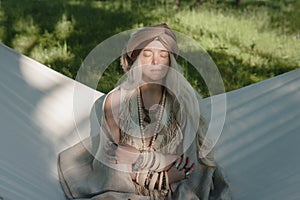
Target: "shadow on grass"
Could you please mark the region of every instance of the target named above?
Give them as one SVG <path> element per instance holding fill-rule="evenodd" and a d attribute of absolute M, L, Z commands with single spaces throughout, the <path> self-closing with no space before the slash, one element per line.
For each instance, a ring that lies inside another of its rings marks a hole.
<path fill-rule="evenodd" d="M 1 2 L 0 29 L 0 36 L 3 43 L 71 78 L 75 79 L 78 70 L 82 62 L 92 49 L 106 39 L 123 31 L 143 26 L 162 22 L 164 18 L 171 16 L 172 10 L 166 13 L 167 5 L 158 1 L 144 1 L 130 0 L 122 1 L 88 0 L 11 0 Z M 293 69 L 292 64 L 284 63 L 284 60 L 274 59 L 269 55 L 263 55 L 258 51 L 259 56 L 266 57 L 270 60 L 262 66 L 250 66 L 249 62 L 241 59 L 234 55 L 229 55 L 225 50 L 219 49 L 212 49 L 209 53 L 217 65 L 220 71 L 224 81 L 226 91 L 236 89 L 265 79 Z M 281 17 L 281 15 L 277 15 L 288 3 L 277 1 L 266 1 L 260 2 L 245 0 L 238 6 L 234 5 L 232 0 L 222 2 L 214 3 L 205 2 L 205 4 L 217 7 L 222 10 L 227 11 L 249 9 L 263 7 L 276 19 Z M 106 93 L 113 88 L 123 73 L 117 59 L 104 74 L 98 84 L 97 90 Z M 205 87 L 205 83 L 192 67 L 188 67 L 186 74 L 190 82 L 197 90 L 202 92 L 204 96 L 209 96 L 209 93 Z M 286 15 L 286 10 L 282 15 L 286 16 L 286 26 L 291 26 L 288 20 L 292 21 L 294 14 Z M 297 1 L 289 1 L 292 6 Z M 297 7 L 289 7 L 294 11 Z"/>
<path fill-rule="evenodd" d="M 296 68 L 291 65 L 288 65 L 284 60 L 276 58 L 272 58 L 269 62 L 264 65 L 260 66 L 255 65 L 253 66 L 248 62 L 242 59 L 232 55 L 228 55 L 225 51 L 219 50 L 211 50 L 207 52 L 211 55 L 211 56 L 220 71 L 221 75 L 223 79 L 226 91 L 230 91 L 267 79 L 292 70 Z"/>
<path fill-rule="evenodd" d="M 37 52 L 41 58 L 37 60 L 59 72 L 64 74 L 74 79 L 78 69 L 84 59 L 92 49 L 104 40 L 111 36 L 123 31 L 135 28 L 141 25 L 149 25 L 158 20 L 158 15 L 150 15 L 145 14 L 148 10 L 151 11 L 151 6 L 145 7 L 136 1 L 118 1 L 114 2 L 106 1 L 93 1 L 83 0 L 85 1 L 70 0 L 66 1 L 62 0 L 13 0 L 2 2 L 1 8 L 3 13 L 1 23 L 5 26 L 2 36 L 2 42 L 7 45 L 31 57 Z M 51 55 L 55 49 L 53 58 L 46 59 Z"/>

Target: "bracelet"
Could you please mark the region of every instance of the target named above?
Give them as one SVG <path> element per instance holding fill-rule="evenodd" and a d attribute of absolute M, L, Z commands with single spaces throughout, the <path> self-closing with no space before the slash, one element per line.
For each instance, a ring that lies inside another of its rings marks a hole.
<path fill-rule="evenodd" d="M 165 172 L 161 171 L 163 172 L 159 172 L 159 180 L 158 187 L 158 191 L 161 191 L 162 186 L 163 182 L 163 177 Z"/>
<path fill-rule="evenodd" d="M 135 179 L 138 184 L 139 177 L 139 173 L 136 173 L 136 179 Z"/>
<path fill-rule="evenodd" d="M 160 153 L 152 152 L 141 152 L 138 157 L 135 163 L 132 164 L 132 172 L 136 172 L 142 169 L 150 169 L 151 171 L 155 171 L 159 169 L 160 167 L 164 167 L 165 165 L 165 161 L 163 157 Z"/>
<path fill-rule="evenodd" d="M 158 173 L 156 172 L 154 173 L 152 174 L 154 175 L 152 175 L 148 189 L 151 191 L 153 191 L 155 187 L 155 183 L 157 182 L 158 177 Z"/>
<path fill-rule="evenodd" d="M 147 180 L 148 173 L 146 173 L 142 172 L 144 173 L 139 173 L 139 176 L 137 178 L 139 179 L 136 180 L 139 185 L 144 186 L 145 186 L 146 178 Z"/>
<path fill-rule="evenodd" d="M 135 163 L 132 164 L 132 172 L 136 172 L 140 169 L 144 159 L 143 153 L 140 153 Z"/>
<path fill-rule="evenodd" d="M 155 152 L 151 152 L 151 157 L 152 155 L 151 162 L 148 163 L 150 163 L 149 168 L 152 169 L 153 169 L 153 167 L 155 163 L 156 159 L 155 154 Z"/>
<path fill-rule="evenodd" d="M 162 154 L 153 152 L 153 158 L 154 156 L 153 160 L 154 159 L 152 163 L 153 163 L 151 167 L 150 168 L 150 169 L 156 171 L 154 170 L 160 171 L 158 170 L 161 166 L 162 168 L 166 166 L 165 163 L 165 161 Z"/>
<path fill-rule="evenodd" d="M 165 189 L 167 190 L 171 189 L 169 187 L 169 182 L 168 173 L 167 172 L 163 173 L 165 174 Z"/>
<path fill-rule="evenodd" d="M 150 167 L 151 162 L 153 159 L 153 153 L 151 152 L 145 152 L 144 159 L 144 163 L 143 161 L 142 168 L 144 168 L 149 169 Z"/>
<path fill-rule="evenodd" d="M 149 170 L 147 174 L 147 175 L 144 186 L 147 187 L 149 186 L 150 182 L 150 176 L 151 176 L 153 172 L 150 170 Z"/>
<path fill-rule="evenodd" d="M 152 162 L 150 168 L 152 170 L 157 170 L 159 166 L 160 162 L 159 164 L 158 154 L 155 154 L 153 151 L 153 157 Z"/>

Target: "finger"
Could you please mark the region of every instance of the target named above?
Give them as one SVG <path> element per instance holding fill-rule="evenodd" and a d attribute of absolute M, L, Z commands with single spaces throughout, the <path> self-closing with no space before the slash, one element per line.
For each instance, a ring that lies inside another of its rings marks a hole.
<path fill-rule="evenodd" d="M 188 179 L 191 173 L 190 171 L 186 171 L 185 174 L 185 179 Z"/>
<path fill-rule="evenodd" d="M 195 162 L 194 164 L 193 162 L 189 168 L 186 168 L 185 173 L 185 179 L 188 179 L 190 175 L 191 175 L 194 170 L 195 166 Z"/>
<path fill-rule="evenodd" d="M 181 169 L 182 170 L 187 171 L 188 167 L 189 169 L 190 158 L 188 157 L 186 157 L 184 165 Z"/>
<path fill-rule="evenodd" d="M 181 164 L 183 159 L 182 157 L 179 157 L 177 160 L 179 164 Z"/>
<path fill-rule="evenodd" d="M 106 155 L 106 160 L 111 163 L 114 163 L 116 159 L 116 158 L 117 157 L 113 156 Z"/>
<path fill-rule="evenodd" d="M 180 157 L 174 162 L 174 166 L 177 170 L 178 169 L 182 161 L 182 157 Z"/>
<path fill-rule="evenodd" d="M 184 168 L 188 168 L 189 167 L 190 159 L 188 156 L 186 159 L 186 162 Z"/>
<path fill-rule="evenodd" d="M 195 167 L 195 163 L 194 163 L 190 166 L 192 167 L 186 168 L 185 173 L 187 177 L 189 175 L 194 171 Z"/>
<path fill-rule="evenodd" d="M 190 166 L 189 170 L 191 174 L 194 170 L 195 168 L 195 163 L 192 163 L 191 168 Z"/>

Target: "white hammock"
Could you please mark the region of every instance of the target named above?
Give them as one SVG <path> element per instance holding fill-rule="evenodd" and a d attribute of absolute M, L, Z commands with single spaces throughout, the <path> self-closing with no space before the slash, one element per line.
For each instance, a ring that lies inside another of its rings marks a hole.
<path fill-rule="evenodd" d="M 0 198 L 14 200 L 66 200 L 58 182 L 56 162 L 58 153 L 81 140 L 76 131 L 89 133 L 89 123 L 88 118 L 92 104 L 84 104 L 80 111 L 81 122 L 75 126 L 73 112 L 73 91 L 75 81 L 64 76 L 35 61 L 16 52 L 4 45 L 0 45 L 0 126 L 1 130 L 0 147 Z M 216 149 L 215 155 L 218 162 L 223 167 L 231 186 L 234 199 L 252 200 L 257 199 L 300 199 L 300 160 L 298 155 L 300 151 L 300 70 L 298 69 L 276 77 L 232 92 L 227 92 L 227 115 L 224 128 Z M 76 84 L 80 89 L 95 99 L 103 94 L 80 84 Z M 207 98 L 203 101 L 203 105 L 208 105 L 211 99 Z"/>

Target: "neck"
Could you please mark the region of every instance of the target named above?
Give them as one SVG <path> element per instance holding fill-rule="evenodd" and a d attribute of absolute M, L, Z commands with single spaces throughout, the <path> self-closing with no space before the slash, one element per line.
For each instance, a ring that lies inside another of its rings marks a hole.
<path fill-rule="evenodd" d="M 157 104 L 159 104 L 159 102 L 162 96 L 162 86 L 158 84 L 146 84 L 142 86 L 141 85 L 142 99 L 143 97 L 142 101 L 144 102 L 145 108 L 149 108 L 154 105 Z"/>
<path fill-rule="evenodd" d="M 142 94 L 146 93 L 157 94 L 161 95 L 162 91 L 162 86 L 159 84 L 152 83 L 148 83 L 146 84 L 145 84 L 141 86 L 141 91 L 144 93 Z"/>

